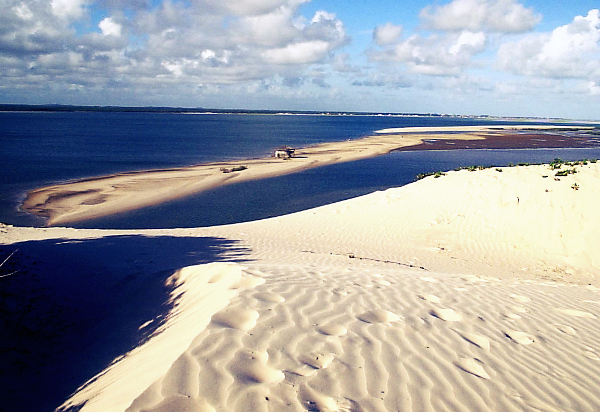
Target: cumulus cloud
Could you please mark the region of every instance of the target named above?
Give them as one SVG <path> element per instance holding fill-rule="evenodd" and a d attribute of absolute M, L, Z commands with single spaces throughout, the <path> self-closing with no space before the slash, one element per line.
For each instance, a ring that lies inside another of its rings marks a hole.
<path fill-rule="evenodd" d="M 428 6 L 423 9 L 420 16 L 426 27 L 433 30 L 450 31 L 490 31 L 512 33 L 530 31 L 541 19 L 541 15 L 535 13 L 532 8 L 527 8 L 513 0 L 455 0 L 450 3 L 438 6 Z"/>
<path fill-rule="evenodd" d="M 315 63 L 321 61 L 328 51 L 329 47 L 328 42 L 317 40 L 315 41 L 298 42 L 289 44 L 282 48 L 272 49 L 265 51 L 263 55 L 267 62 L 277 64 L 302 64 Z"/>
<path fill-rule="evenodd" d="M 480 66 L 478 59 L 484 52 L 502 36 L 519 33 L 530 30 L 540 21 L 541 17 L 530 8 L 526 8 L 515 0 L 456 0 L 445 4 L 425 7 L 420 14 L 422 25 L 428 31 L 422 31 L 402 39 L 402 28 L 389 23 L 376 27 L 373 33 L 373 43 L 378 46 L 369 52 L 369 56 L 372 61 L 401 63 L 413 73 L 434 76 L 460 76 L 469 68 Z"/>
<path fill-rule="evenodd" d="M 448 49 L 448 53 L 452 55 L 458 55 L 464 53 L 471 55 L 481 52 L 485 48 L 486 36 L 483 32 L 472 33 L 474 32 L 462 32 L 454 42 Z"/>
<path fill-rule="evenodd" d="M 466 31 L 457 34 L 424 36 L 414 35 L 397 43 L 393 47 L 389 47 L 381 51 L 370 53 L 371 59 L 375 61 L 387 61 L 405 63 L 411 72 L 430 75 L 453 76 L 460 74 L 463 69 L 472 65 L 473 56 L 483 51 L 486 44 L 486 35 L 482 32 L 475 33 Z"/>
<path fill-rule="evenodd" d="M 81 18 L 84 14 L 87 1 L 85 0 L 51 0 L 50 5 L 51 3 L 52 12 L 57 16 L 61 18 L 70 19 L 77 19 Z"/>
<path fill-rule="evenodd" d="M 259 45 L 268 47 L 271 46 L 280 46 L 290 42 L 297 35 L 298 29 L 294 24 L 290 24 L 294 17 L 294 9 L 287 7 L 282 7 L 272 12 L 256 16 L 248 16 L 242 19 L 237 22 L 238 30 L 245 35 L 248 40 Z"/>
<path fill-rule="evenodd" d="M 0 74 L 0 88 L 15 87 L 25 88 L 52 84 L 59 88 L 97 87 L 148 88 L 160 89 L 160 84 L 194 84 L 206 91 L 214 84 L 224 85 L 273 79 L 302 78 L 304 70 L 317 63 L 335 63 L 335 52 L 350 41 L 343 24 L 333 13 L 321 10 L 308 17 L 302 16 L 299 7 L 308 0 L 194 0 L 190 2 L 163 1 L 150 8 L 148 0 L 0 0 L 6 4 L 0 14 L 0 62 L 6 70 Z M 99 18 L 96 28 L 88 27 L 92 18 Z"/>
<path fill-rule="evenodd" d="M 214 10 L 220 14 L 227 14 L 231 13 L 235 15 L 244 16 L 267 14 L 277 10 L 283 5 L 287 5 L 295 8 L 301 4 L 311 0 L 292 0 L 288 1 L 276 0 L 204 0 L 203 4 Z"/>
<path fill-rule="evenodd" d="M 298 2 L 292 0 L 265 14 L 257 15 L 253 14 L 232 18 L 228 15 L 209 15 L 202 9 L 189 9 L 181 5 L 165 3 L 162 8 L 144 15 L 137 30 L 147 35 L 146 50 L 148 56 L 191 59 L 198 60 L 198 50 L 211 50 L 218 55 L 229 55 L 228 61 L 231 66 L 245 67 L 248 73 L 255 70 L 258 78 L 271 75 L 278 70 L 272 65 L 306 65 L 323 61 L 331 52 L 347 43 L 348 39 L 341 21 L 331 14 L 319 10 L 310 21 L 299 23 L 296 8 L 291 7 Z"/>
<path fill-rule="evenodd" d="M 360 68 L 351 64 L 350 62 L 351 58 L 350 54 L 346 53 L 336 53 L 332 60 L 332 63 L 334 70 L 344 73 L 352 73 L 359 72 Z"/>
<path fill-rule="evenodd" d="M 303 35 L 312 40 L 323 40 L 331 43 L 335 48 L 345 44 L 348 39 L 342 22 L 336 18 L 335 14 L 322 11 L 317 11 L 311 21 L 310 25 L 302 28 Z"/>
<path fill-rule="evenodd" d="M 402 33 L 402 27 L 393 24 L 389 22 L 384 25 L 376 27 L 373 33 L 373 40 L 376 44 L 381 46 L 395 43 L 400 37 Z"/>
<path fill-rule="evenodd" d="M 54 10 L 49 2 L 41 0 L 22 1 L 10 1 L 3 7 L 0 16 L 0 54 L 7 56 L 19 56 L 23 58 L 31 54 L 55 52 L 61 50 L 64 44 L 70 41 L 71 35 L 68 30 L 67 22 L 54 14 Z"/>
<path fill-rule="evenodd" d="M 497 68 L 523 75 L 556 78 L 600 79 L 600 13 L 598 9 L 590 10 L 586 17 L 580 16 L 575 17 L 572 23 L 557 28 L 550 33 L 531 34 L 517 41 L 503 44 L 499 48 L 497 56 Z"/>
<path fill-rule="evenodd" d="M 107 17 L 102 20 L 98 25 L 101 30 L 102 34 L 106 36 L 114 36 L 118 37 L 122 35 L 121 34 L 122 26 L 118 23 L 111 17 Z"/>
<path fill-rule="evenodd" d="M 600 96 L 600 14 L 597 9 L 547 33 L 530 33 L 541 17 L 521 0 L 443 0 L 423 9 L 420 15 L 421 25 L 414 30 L 384 20 L 374 28 L 367 55 L 371 64 L 361 64 L 356 48 L 344 48 L 351 42 L 343 23 L 330 9 L 308 13 L 303 5 L 309 0 L 0 0 L 0 98 L 11 101 L 14 96 L 40 96 L 46 101 L 67 92 L 81 97 L 81 103 L 96 103 L 93 96 L 135 96 L 129 103 L 168 104 L 177 100 L 171 96 L 188 95 L 187 102 L 202 102 L 196 96 L 210 96 L 212 102 L 226 102 L 227 106 L 238 104 L 239 97 L 226 99 L 227 91 L 244 96 L 244 104 L 262 106 L 265 95 L 276 102 L 314 99 L 321 104 L 325 95 L 338 104 L 340 85 L 355 85 L 349 89 L 363 97 L 377 90 L 392 95 L 395 88 L 454 91 L 458 94 L 495 93 L 507 96 L 525 90 L 522 84 L 556 93 L 569 89 L 581 95 Z M 514 74 L 491 73 L 491 61 L 496 69 Z M 474 82 L 476 75 L 491 80 Z M 493 77 L 508 81 L 496 85 Z"/>

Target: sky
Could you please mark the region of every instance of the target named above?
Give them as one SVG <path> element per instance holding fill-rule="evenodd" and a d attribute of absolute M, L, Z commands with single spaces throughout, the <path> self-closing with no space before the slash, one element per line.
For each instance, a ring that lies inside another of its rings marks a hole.
<path fill-rule="evenodd" d="M 600 3 L 586 0 L 452 0 L 409 1 L 389 0 L 0 0 L 0 103 L 194 107 L 250 109 L 433 113 L 464 115 L 523 116 L 600 120 Z"/>

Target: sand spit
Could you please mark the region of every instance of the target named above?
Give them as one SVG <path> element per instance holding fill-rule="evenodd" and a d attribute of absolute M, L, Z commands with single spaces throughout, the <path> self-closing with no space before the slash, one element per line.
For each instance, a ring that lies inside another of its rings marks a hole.
<path fill-rule="evenodd" d="M 81 411 L 408 411 L 596 411 L 600 409 L 600 326 L 600 218 L 596 210 L 600 199 L 600 163 L 575 166 L 577 173 L 559 177 L 547 165 L 453 172 L 444 176 L 281 217 L 254 222 L 207 228 L 134 231 L 79 230 L 62 228 L 0 228 L 3 250 L 26 240 L 60 239 L 64 243 L 134 233 L 149 239 L 210 237 L 235 241 L 246 249 L 243 264 L 224 261 L 182 267 L 167 279 L 173 287 L 171 299 L 178 301 L 157 333 L 109 367 L 71 397 L 62 408 L 83 405 Z M 181 251 L 181 261 L 191 252 Z"/>
<path fill-rule="evenodd" d="M 561 128 L 556 126 L 526 126 L 513 125 L 501 127 L 468 126 L 454 127 L 389 129 L 376 132 L 375 136 L 341 142 L 327 143 L 298 150 L 292 159 L 268 158 L 206 164 L 184 168 L 126 173 L 89 179 L 46 187 L 31 191 L 23 203 L 22 209 L 48 219 L 49 226 L 85 220 L 137 209 L 190 195 L 223 185 L 287 174 L 335 163 L 347 162 L 384 154 L 403 147 L 418 145 L 427 139 L 478 140 L 492 134 L 513 133 L 520 129 L 555 130 Z"/>

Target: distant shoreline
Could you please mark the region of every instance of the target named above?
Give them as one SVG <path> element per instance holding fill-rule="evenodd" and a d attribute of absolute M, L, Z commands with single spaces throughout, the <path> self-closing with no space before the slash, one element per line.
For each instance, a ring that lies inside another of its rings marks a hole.
<path fill-rule="evenodd" d="M 172 169 L 121 173 L 107 176 L 95 177 L 67 183 L 44 187 L 30 191 L 22 205 L 23 210 L 46 219 L 49 226 L 87 220 L 134 210 L 199 193 L 214 188 L 234 183 L 261 179 L 289 174 L 317 167 L 375 157 L 396 150 L 410 150 L 410 148 L 433 149 L 432 142 L 442 145 L 447 149 L 453 146 L 464 145 L 483 144 L 487 141 L 501 142 L 525 136 L 531 144 L 532 136 L 544 136 L 540 140 L 560 142 L 562 136 L 556 130 L 573 131 L 572 127 L 519 125 L 511 125 L 506 127 L 474 126 L 394 129 L 379 131 L 373 136 L 347 141 L 326 143 L 297 150 L 294 157 L 286 160 L 275 158 L 249 159 L 212 163 Z M 525 129 L 535 129 L 539 131 L 552 130 L 552 134 L 518 134 Z M 580 128 L 586 130 L 594 128 Z"/>
<path fill-rule="evenodd" d="M 196 108 L 184 107 L 156 106 L 97 106 L 50 104 L 31 105 L 27 104 L 0 104 L 0 112 L 106 112 L 141 113 L 190 114 L 226 114 L 249 115 L 307 115 L 330 116 L 365 116 L 390 117 L 456 118 L 513 122 L 521 122 L 525 121 L 545 123 L 545 122 L 574 123 L 574 124 L 596 122 L 594 120 L 536 117 L 519 117 L 484 115 L 463 115 L 436 113 L 366 112 L 356 111 L 330 111 L 308 110 L 270 110 L 248 109 L 221 109 L 197 107 Z"/>

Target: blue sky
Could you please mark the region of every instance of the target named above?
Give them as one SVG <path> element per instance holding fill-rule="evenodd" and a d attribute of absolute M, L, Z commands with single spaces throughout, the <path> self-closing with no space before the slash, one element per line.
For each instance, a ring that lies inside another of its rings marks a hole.
<path fill-rule="evenodd" d="M 596 1 L 445 0 L 419 1 L 263 0 L 0 0 L 0 103 L 115 105 L 148 105 L 223 108 L 439 113 L 553 117 L 600 120 L 600 15 Z"/>

